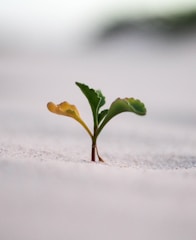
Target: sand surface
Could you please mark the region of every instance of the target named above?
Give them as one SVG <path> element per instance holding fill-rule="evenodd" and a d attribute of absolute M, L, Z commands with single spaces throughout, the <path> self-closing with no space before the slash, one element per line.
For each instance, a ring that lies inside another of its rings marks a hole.
<path fill-rule="evenodd" d="M 70 56 L 42 56 L 2 55 L 0 59 L 0 172 L 0 240 L 73 240 L 80 239 L 89 240 L 107 239 L 196 240 L 196 115 L 195 111 L 196 97 L 195 65 L 196 57 L 195 37 L 176 43 L 159 43 L 133 38 L 128 45 L 126 41 L 119 45 L 115 42 L 108 48 L 103 46 L 93 50 Z M 95 88 L 100 88 L 106 96 L 107 108 L 116 97 L 132 97 L 139 98 L 145 103 L 148 110 L 147 116 L 141 117 L 128 113 L 120 115 L 107 126 L 100 136 L 98 143 L 100 153 L 105 160 L 106 164 L 90 162 L 90 138 L 78 124 L 70 119 L 54 115 L 47 111 L 46 106 L 48 101 L 60 102 L 66 100 L 76 105 L 85 121 L 91 126 L 91 115 L 88 103 L 74 83 L 76 81 L 84 82 Z"/>

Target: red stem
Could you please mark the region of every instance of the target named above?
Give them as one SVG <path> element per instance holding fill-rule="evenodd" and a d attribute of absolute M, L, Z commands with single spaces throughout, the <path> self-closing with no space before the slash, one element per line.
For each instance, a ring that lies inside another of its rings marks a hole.
<path fill-rule="evenodd" d="M 96 148 L 96 145 L 93 140 L 92 144 L 92 148 L 91 157 L 91 161 L 94 161 L 95 163 L 96 155 L 96 150 L 95 152 Z"/>

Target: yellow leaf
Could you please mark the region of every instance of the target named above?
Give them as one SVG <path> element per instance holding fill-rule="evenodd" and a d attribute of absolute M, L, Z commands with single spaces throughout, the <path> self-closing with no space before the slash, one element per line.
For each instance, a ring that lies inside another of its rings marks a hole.
<path fill-rule="evenodd" d="M 73 118 L 81 124 L 86 130 L 92 139 L 92 134 L 91 132 L 85 123 L 81 118 L 78 110 L 75 105 L 72 105 L 67 102 L 63 102 L 57 105 L 51 102 L 50 101 L 47 105 L 48 110 L 54 113 L 61 115 L 67 116 Z"/>

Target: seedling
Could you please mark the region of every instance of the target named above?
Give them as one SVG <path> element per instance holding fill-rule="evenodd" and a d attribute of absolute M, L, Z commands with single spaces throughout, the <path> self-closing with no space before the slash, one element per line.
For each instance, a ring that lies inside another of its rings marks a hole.
<path fill-rule="evenodd" d="M 144 104 L 140 100 L 132 98 L 117 98 L 111 105 L 108 109 L 100 110 L 105 103 L 105 98 L 100 90 L 95 90 L 82 83 L 76 82 L 76 84 L 87 98 L 91 108 L 92 112 L 94 125 L 93 132 L 89 129 L 85 122 L 81 118 L 78 110 L 75 105 L 72 105 L 67 102 L 63 102 L 57 105 L 51 102 L 47 103 L 48 110 L 54 113 L 61 115 L 67 116 L 73 118 L 77 121 L 82 125 L 89 135 L 92 141 L 91 158 L 92 162 L 96 160 L 96 153 L 99 161 L 103 162 L 103 160 L 100 156 L 98 152 L 97 143 L 97 139 L 102 130 L 109 121 L 114 117 L 119 114 L 123 112 L 132 112 L 142 116 L 146 114 L 146 109 Z"/>

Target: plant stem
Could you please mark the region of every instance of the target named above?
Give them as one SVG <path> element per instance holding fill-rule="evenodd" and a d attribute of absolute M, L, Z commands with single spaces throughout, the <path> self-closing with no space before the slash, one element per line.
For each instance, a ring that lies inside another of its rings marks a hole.
<path fill-rule="evenodd" d="M 96 125 L 94 123 L 94 130 L 92 138 L 92 144 L 91 157 L 91 161 L 94 161 L 95 163 L 96 159 L 96 147 L 97 149 L 96 144 L 97 137 L 95 136 L 97 129 Z"/>
<path fill-rule="evenodd" d="M 97 129 L 95 126 L 94 131 L 94 133 L 92 137 L 92 144 L 91 157 L 91 161 L 94 161 L 95 163 L 96 159 L 96 154 L 100 162 L 104 162 L 104 161 L 100 156 L 98 152 L 97 145 L 97 137 L 96 133 Z"/>
<path fill-rule="evenodd" d="M 98 158 L 100 162 L 104 162 L 104 161 L 100 156 L 98 152 L 97 145 L 96 147 L 96 151 Z"/>
<path fill-rule="evenodd" d="M 92 146 L 91 157 L 91 161 L 95 161 L 96 159 L 96 150 L 95 152 L 96 148 L 96 141 L 93 140 L 92 142 Z"/>

